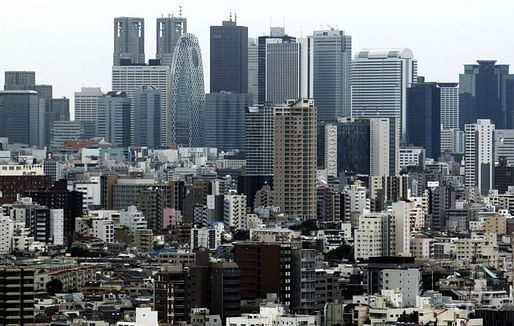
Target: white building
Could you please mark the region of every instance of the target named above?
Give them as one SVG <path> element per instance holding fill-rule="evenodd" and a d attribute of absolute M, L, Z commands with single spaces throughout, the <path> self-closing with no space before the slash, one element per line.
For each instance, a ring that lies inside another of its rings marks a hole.
<path fill-rule="evenodd" d="M 407 89 L 413 83 L 417 81 L 417 63 L 411 50 L 405 48 L 403 49 L 363 49 L 356 54 L 352 63 L 352 116 L 355 118 L 372 118 L 376 117 L 391 118 L 396 118 L 401 121 L 400 126 L 402 139 L 405 139 L 406 125 L 406 97 Z"/>
<path fill-rule="evenodd" d="M 41 176 L 45 175 L 44 172 L 44 168 L 42 164 L 12 164 L 8 165 L 0 165 L 0 176 Z"/>
<path fill-rule="evenodd" d="M 224 196 L 224 223 L 226 227 L 234 228 L 237 230 L 246 230 L 247 228 L 246 211 L 247 207 L 246 200 L 246 195 L 242 194 L 238 194 L 232 191 L 232 192 Z"/>
<path fill-rule="evenodd" d="M 445 152 L 454 153 L 464 153 L 464 132 L 457 128 L 449 129 L 445 129 L 441 128 L 441 153 L 447 153 Z"/>
<path fill-rule="evenodd" d="M 410 166 L 416 166 L 423 167 L 425 158 L 426 158 L 425 149 L 421 147 L 412 147 L 401 147 L 399 153 L 399 166 L 401 170 Z"/>
<path fill-rule="evenodd" d="M 53 245 L 64 245 L 64 209 L 50 209 L 50 233 L 53 240 Z"/>
<path fill-rule="evenodd" d="M 74 182 L 72 186 L 72 190 L 78 191 L 83 193 L 83 208 L 87 211 L 90 207 L 95 206 L 101 206 L 101 195 L 100 176 L 92 176 L 87 180 L 83 180 Z"/>
<path fill-rule="evenodd" d="M 9 254 L 11 252 L 12 240 L 14 233 L 14 229 L 15 225 L 14 220 L 7 216 L 2 216 L 0 211 L 0 254 L 3 255 Z"/>
<path fill-rule="evenodd" d="M 135 114 L 134 115 L 135 94 L 135 90 L 144 86 L 151 86 L 162 91 L 164 96 L 161 102 L 161 143 L 166 145 L 166 133 L 171 131 L 171 121 L 167 121 L 168 113 L 171 109 L 171 73 L 170 66 L 166 65 L 135 65 L 131 66 L 112 66 L 112 91 L 122 91 L 127 93 L 127 97 L 131 100 L 131 122 L 134 126 Z M 135 130 L 131 129 L 131 138 L 135 139 Z"/>
<path fill-rule="evenodd" d="M 136 206 L 130 206 L 125 210 L 120 211 L 120 224 L 127 226 L 131 235 L 135 234 L 136 230 L 147 229 L 147 222 L 141 211 L 138 210 Z"/>
<path fill-rule="evenodd" d="M 98 98 L 103 95 L 100 88 L 90 87 L 82 87 L 80 92 L 75 92 L 74 97 L 74 119 L 78 121 L 90 121 L 96 123 L 98 106 Z"/>
<path fill-rule="evenodd" d="M 369 259 L 370 257 L 389 256 L 394 255 L 395 247 L 395 226 L 393 218 L 390 214 L 384 213 L 372 213 L 360 216 L 358 220 L 358 226 L 354 233 L 354 255 L 355 259 Z"/>
<path fill-rule="evenodd" d="M 100 239 L 105 242 L 108 243 L 113 243 L 115 238 L 114 233 L 114 224 L 112 220 L 108 219 L 92 219 L 92 235 L 96 238 Z"/>
<path fill-rule="evenodd" d="M 438 83 L 441 95 L 441 105 L 440 109 L 442 129 L 448 129 L 459 128 L 459 83 Z"/>
<path fill-rule="evenodd" d="M 134 322 L 117 322 L 116 326 L 157 326 L 159 325 L 158 320 L 158 315 L 157 311 L 152 311 L 151 308 L 136 308 L 136 321 Z"/>
<path fill-rule="evenodd" d="M 492 189 L 493 185 L 494 155 L 494 138 L 495 126 L 489 119 L 478 119 L 476 124 L 465 124 L 465 186 L 468 187 L 478 188 L 479 192 L 485 196 Z"/>
<path fill-rule="evenodd" d="M 399 289 L 402 295 L 402 301 L 403 307 L 414 307 L 416 304 L 416 297 L 420 295 L 421 291 L 421 272 L 417 269 L 385 269 L 380 272 L 380 277 L 382 289 L 391 290 Z"/>
<path fill-rule="evenodd" d="M 221 228 L 217 227 L 205 227 L 199 228 L 195 227 L 191 228 L 191 250 L 199 248 L 205 248 L 211 250 L 215 250 L 221 245 L 221 241 L 223 230 L 223 225 L 221 225 Z"/>
<path fill-rule="evenodd" d="M 399 172 L 399 134 L 398 123 L 394 123 L 388 118 L 372 118 L 370 121 L 370 176 L 382 176 L 397 175 Z M 396 128 L 395 132 L 389 128 Z M 391 146 L 391 142 L 395 143 Z"/>

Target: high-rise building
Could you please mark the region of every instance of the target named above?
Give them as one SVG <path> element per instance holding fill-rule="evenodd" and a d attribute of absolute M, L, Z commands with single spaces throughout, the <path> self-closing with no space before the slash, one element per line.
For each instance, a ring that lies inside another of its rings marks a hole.
<path fill-rule="evenodd" d="M 441 147 L 441 153 L 464 153 L 464 132 L 457 128 L 451 129 L 441 129 L 441 135 L 440 139 Z"/>
<path fill-rule="evenodd" d="M 460 121 L 460 127 L 463 128 L 465 124 L 474 124 L 477 119 L 489 119 L 498 129 L 514 129 L 514 76 L 509 74 L 509 65 L 497 65 L 495 60 L 478 60 L 476 64 L 464 65 L 464 73 L 459 75 L 459 82 L 460 86 L 459 91 L 460 97 L 459 101 Z"/>
<path fill-rule="evenodd" d="M 245 118 L 246 132 L 246 175 L 251 176 L 273 176 L 273 144 L 274 114 L 272 105 L 257 105 L 259 106 L 248 107 Z"/>
<path fill-rule="evenodd" d="M 494 148 L 494 154 L 495 152 L 494 161 L 499 162 L 502 157 L 505 159 L 508 165 L 514 166 L 514 129 L 495 129 L 494 137 L 495 141 Z"/>
<path fill-rule="evenodd" d="M 352 116 L 355 118 L 372 118 L 376 117 L 387 118 L 394 118 L 399 119 L 402 139 L 404 141 L 406 134 L 406 128 L 407 88 L 417 80 L 417 63 L 410 49 L 364 49 L 357 53 L 352 63 Z"/>
<path fill-rule="evenodd" d="M 399 123 L 398 119 L 390 118 L 371 118 L 370 121 L 370 176 L 393 176 L 398 174 L 399 170 Z"/>
<path fill-rule="evenodd" d="M 151 86 L 144 86 L 135 90 L 134 117 L 134 137 L 131 142 L 135 146 L 146 146 L 152 148 L 158 148 L 161 144 L 161 117 L 162 109 L 161 102 L 163 99 L 163 91 Z"/>
<path fill-rule="evenodd" d="M 479 119 L 473 124 L 466 124 L 465 127 L 465 187 L 477 188 L 481 195 L 486 195 L 492 189 L 493 183 L 494 155 L 494 138 L 495 126 L 489 119 Z"/>
<path fill-rule="evenodd" d="M 323 121 L 334 121 L 339 117 L 351 115 L 351 59 L 352 41 L 351 36 L 345 34 L 344 31 L 331 29 L 329 30 L 314 31 L 312 38 L 313 56 L 312 64 L 313 68 L 313 94 L 318 110 L 318 120 Z"/>
<path fill-rule="evenodd" d="M 441 119 L 441 90 L 437 83 L 416 83 L 407 89 L 407 128 L 406 132 L 407 136 L 406 140 L 408 144 L 425 148 L 427 157 L 438 160 L 440 155 Z"/>
<path fill-rule="evenodd" d="M 306 220 L 316 218 L 316 207 L 317 129 L 317 110 L 312 99 L 300 99 L 296 100 L 290 100 L 285 104 L 274 107 L 275 118 L 274 123 L 273 156 L 274 196 L 274 205 L 280 207 L 282 212 L 290 216 Z"/>
<path fill-rule="evenodd" d="M 7 137 L 10 143 L 19 143 L 34 146 L 43 147 L 45 139 L 45 123 L 44 101 L 39 99 L 37 92 L 33 91 L 19 90 L 12 90 L 10 91 L 0 91 L 0 137 Z"/>
<path fill-rule="evenodd" d="M 135 93 L 137 89 L 146 86 L 154 87 L 162 92 L 160 104 L 160 135 L 157 141 L 160 145 L 170 144 L 166 140 L 171 131 L 170 123 L 167 119 L 170 109 L 171 83 L 171 71 L 170 66 L 164 65 L 160 65 L 151 59 L 149 64 L 112 66 L 112 90 L 126 93 L 131 102 L 130 121 L 133 126 L 136 122 Z M 136 128 L 131 128 L 131 138 L 135 139 Z"/>
<path fill-rule="evenodd" d="M 171 69 L 172 74 L 171 79 L 172 81 L 170 118 L 167 120 L 171 122 L 171 137 L 167 143 L 172 143 L 190 147 L 199 147 L 203 145 L 204 141 L 204 116 L 205 96 L 202 59 L 198 39 L 192 34 L 186 33 L 181 36 L 177 44 L 174 54 Z"/>
<path fill-rule="evenodd" d="M 440 90 L 441 96 L 440 102 L 441 104 L 441 123 L 442 129 L 448 129 L 459 128 L 459 83 L 437 83 Z"/>
<path fill-rule="evenodd" d="M 96 130 L 96 122 L 98 106 L 98 98 L 103 95 L 100 88 L 88 87 L 82 87 L 80 92 L 74 92 L 74 120 L 81 121 L 90 121 L 94 122 Z"/>
<path fill-rule="evenodd" d="M 35 90 L 35 72 L 31 71 L 5 71 L 5 79 L 4 90 Z"/>
<path fill-rule="evenodd" d="M 49 145 L 51 141 L 51 132 L 54 122 L 69 122 L 70 118 L 69 103 L 69 99 L 65 98 L 52 98 L 47 101 L 45 112 L 45 135 L 46 145 Z"/>
<path fill-rule="evenodd" d="M 157 37 L 156 42 L 157 46 L 156 57 L 162 65 L 171 65 L 175 48 L 180 37 L 183 33 L 187 33 L 187 19 L 182 17 L 176 17 L 172 16 L 168 17 L 157 18 L 156 35 Z"/>
<path fill-rule="evenodd" d="M 182 266 L 172 265 L 166 265 L 156 275 L 154 285 L 154 291 L 155 309 L 158 313 L 158 320 L 160 323 L 173 324 L 186 321 L 187 312 L 185 311 L 186 307 L 186 296 L 187 298 L 186 287 L 187 273 L 183 271 Z"/>
<path fill-rule="evenodd" d="M 46 85 L 38 84 L 40 85 L 35 85 L 33 91 L 34 89 L 37 93 L 38 91 L 38 96 L 42 99 L 49 101 L 53 98 L 53 86 L 51 85 Z"/>
<path fill-rule="evenodd" d="M 205 139 L 205 146 L 210 147 L 214 147 L 224 151 L 235 150 L 245 151 L 245 140 L 246 132 L 245 117 L 247 108 L 252 105 L 253 99 L 250 94 L 223 92 L 219 93 L 206 94 L 205 115 L 206 122 L 205 127 L 205 133 L 207 136 Z"/>
<path fill-rule="evenodd" d="M 227 228 L 232 228 L 238 230 L 245 230 L 248 228 L 247 226 L 246 209 L 247 211 L 246 199 L 246 195 L 242 194 L 237 194 L 237 192 L 231 192 L 231 193 L 224 195 L 224 199 L 223 218 L 224 223 Z"/>
<path fill-rule="evenodd" d="M 255 38 L 249 38 L 248 41 L 248 93 L 253 94 L 253 104 L 258 104 L 258 92 L 259 88 L 258 79 L 258 69 L 259 65 L 258 57 L 259 51 L 258 44 Z"/>
<path fill-rule="evenodd" d="M 131 127 L 130 118 L 130 100 L 124 92 L 116 92 L 112 91 L 99 98 L 98 103 L 97 120 L 96 133 L 98 137 L 103 137 L 108 142 L 118 147 L 128 147 L 130 144 L 130 131 Z"/>
<path fill-rule="evenodd" d="M 394 215 L 387 213 L 373 213 L 359 216 L 358 221 L 358 226 L 354 233 L 354 255 L 355 259 L 362 259 L 366 260 L 372 257 L 393 256 L 395 253 L 395 235 L 396 237 Z"/>
<path fill-rule="evenodd" d="M 49 144 L 50 148 L 55 149 L 59 149 L 63 148 L 65 141 L 72 140 L 81 140 L 90 139 L 95 137 L 96 131 L 94 127 L 94 122 L 86 121 L 54 121 L 51 127 L 50 133 Z"/>
<path fill-rule="evenodd" d="M 232 16 L 229 21 L 223 21 L 221 26 L 210 26 L 210 89 L 211 93 L 217 93 L 223 91 L 238 93 L 248 93 L 248 28 L 244 26 L 238 26 L 236 20 L 232 21 Z"/>
<path fill-rule="evenodd" d="M 144 18 L 124 17 L 119 17 L 114 19 L 114 42 L 113 65 L 119 65 L 123 63 L 128 64 L 144 64 L 145 60 L 144 39 Z"/>
<path fill-rule="evenodd" d="M 35 272 L 34 269 L 22 267 L 10 266 L 2 266 L 0 269 L 0 324 L 8 326 L 17 325 L 33 325 L 34 321 L 34 297 L 35 287 L 34 276 Z"/>

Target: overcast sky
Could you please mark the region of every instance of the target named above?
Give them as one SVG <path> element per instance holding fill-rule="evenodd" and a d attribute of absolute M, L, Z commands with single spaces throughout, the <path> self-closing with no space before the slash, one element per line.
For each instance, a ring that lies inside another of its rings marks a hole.
<path fill-rule="evenodd" d="M 501 63 L 514 63 L 514 44 L 512 34 L 514 30 L 514 0 L 431 0 L 427 1 L 415 0 L 319 0 L 313 1 L 261 0 L 257 1 L 231 0 L 196 0 L 180 1 L 148 0 L 144 1 L 122 0 L 18 0 L 14 1 L 2 1 L 0 12 L 0 85 L 4 84 L 4 70 L 36 70 L 36 82 L 40 84 L 53 84 L 55 97 L 67 96 L 73 99 L 73 93 L 83 86 L 100 86 L 104 92 L 110 90 L 113 46 L 113 18 L 120 16 L 145 17 L 145 48 L 146 60 L 155 57 L 155 18 L 171 13 L 178 15 L 179 5 L 183 6 L 183 16 L 188 18 L 188 31 L 198 37 L 201 45 L 207 91 L 209 70 L 209 26 L 219 24 L 228 18 L 230 10 L 237 11 L 238 24 L 249 26 L 249 36 L 260 36 L 268 33 L 270 25 L 279 26 L 285 25 L 287 34 L 294 36 L 309 35 L 313 30 L 333 26 L 344 30 L 353 37 L 353 53 L 362 48 L 407 47 L 411 49 L 418 60 L 419 74 L 426 76 L 427 81 L 456 81 L 464 63 L 474 63 L 476 59 L 496 59 Z"/>

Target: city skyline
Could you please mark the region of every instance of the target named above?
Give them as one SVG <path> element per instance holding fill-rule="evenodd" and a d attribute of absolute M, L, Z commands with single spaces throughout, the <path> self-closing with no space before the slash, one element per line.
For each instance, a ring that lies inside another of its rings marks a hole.
<path fill-rule="evenodd" d="M 64 1 L 54 0 L 43 4 L 31 0 L 20 3 L 10 3 L 5 5 L 0 15 L 0 26 L 4 32 L 0 36 L 0 41 L 10 50 L 3 53 L 2 70 L 27 70 L 36 71 L 37 79 L 44 83 L 53 85 L 56 97 L 66 96 L 73 99 L 73 94 L 83 86 L 100 87 L 105 92 L 110 90 L 110 75 L 112 60 L 112 22 L 115 17 L 141 17 L 145 19 L 145 49 L 146 59 L 155 58 L 155 20 L 169 14 L 180 15 L 178 6 L 182 5 L 182 16 L 188 19 L 188 31 L 198 37 L 203 56 L 205 87 L 209 89 L 210 70 L 209 27 L 229 19 L 230 13 L 237 16 L 238 25 L 247 26 L 249 38 L 269 34 L 269 26 L 285 26 L 287 34 L 297 37 L 312 35 L 314 30 L 338 28 L 353 37 L 352 56 L 362 48 L 373 48 L 406 47 L 411 49 L 419 63 L 419 75 L 425 76 L 427 81 L 457 82 L 464 64 L 473 64 L 478 59 L 496 59 L 501 64 L 514 64 L 514 53 L 509 46 L 492 35 L 511 28 L 508 15 L 514 4 L 502 1 L 496 1 L 500 6 L 484 7 L 477 3 L 458 1 L 447 3 L 436 1 L 428 7 L 401 0 L 393 2 L 410 6 L 397 6 L 376 1 L 364 4 L 318 2 L 314 8 L 305 6 L 294 12 L 290 11 L 292 2 L 273 3 L 271 12 L 267 2 L 243 4 L 235 1 L 226 1 L 215 3 L 203 3 L 200 11 L 196 1 L 168 4 L 163 1 L 155 1 L 149 6 L 143 8 L 132 2 L 111 1 L 106 4 L 93 0 L 86 3 L 68 3 Z M 39 26 L 36 33 L 31 26 Z M 0 84 L 5 83 L 0 75 Z M 32 10 L 23 10 L 29 6 Z"/>

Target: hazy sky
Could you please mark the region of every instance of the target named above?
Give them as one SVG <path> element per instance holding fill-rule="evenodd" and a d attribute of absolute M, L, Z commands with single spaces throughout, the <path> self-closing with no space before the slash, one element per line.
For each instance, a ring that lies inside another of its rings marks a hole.
<path fill-rule="evenodd" d="M 73 99 L 73 93 L 83 86 L 100 86 L 104 92 L 110 90 L 113 46 L 113 18 L 119 16 L 145 17 L 145 52 L 147 60 L 155 56 L 155 18 L 172 13 L 178 16 L 179 6 L 183 5 L 183 16 L 188 18 L 188 31 L 198 37 L 201 45 L 207 90 L 209 70 L 209 25 L 218 25 L 228 17 L 231 9 L 237 11 L 238 24 L 248 26 L 250 37 L 268 34 L 270 24 L 281 27 L 285 22 L 286 32 L 293 36 L 309 35 L 313 30 L 333 26 L 344 30 L 353 37 L 353 53 L 362 48 L 385 47 L 409 47 L 418 60 L 419 74 L 426 76 L 428 81 L 456 81 L 464 63 L 474 63 L 476 59 L 496 59 L 501 63 L 514 63 L 514 43 L 511 35 L 514 30 L 514 0 L 432 0 L 428 1 L 412 0 L 349 0 L 283 1 L 205 0 L 172 1 L 150 0 L 143 1 L 123 0 L 18 0 L 14 1 L 2 1 L 0 12 L 0 85 L 4 84 L 4 70 L 36 70 L 36 82 L 40 84 L 53 84 L 55 97 L 67 96 Z"/>

